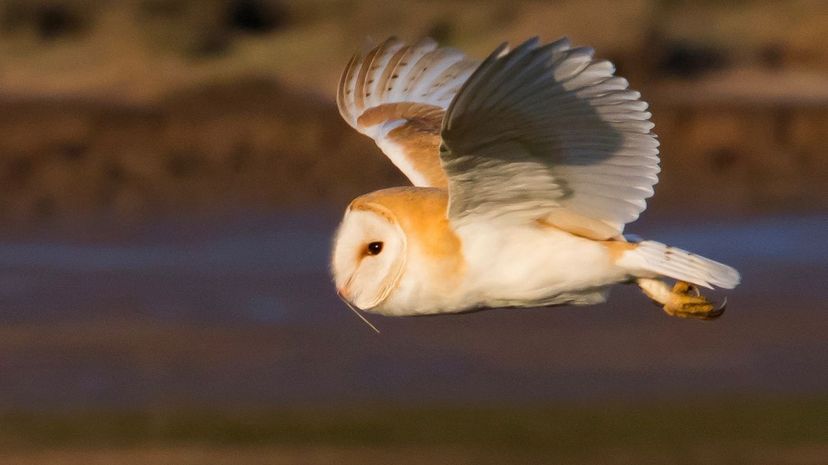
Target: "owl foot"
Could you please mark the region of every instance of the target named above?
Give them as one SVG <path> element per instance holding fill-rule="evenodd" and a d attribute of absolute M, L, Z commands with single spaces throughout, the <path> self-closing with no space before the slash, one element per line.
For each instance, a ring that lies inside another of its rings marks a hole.
<path fill-rule="evenodd" d="M 717 305 L 701 295 L 696 286 L 683 281 L 677 281 L 671 290 L 661 279 L 643 278 L 636 281 L 646 295 L 665 311 L 668 315 L 680 318 L 710 320 L 720 317 L 724 313 L 726 306 L 726 298 L 722 303 Z"/>
<path fill-rule="evenodd" d="M 719 317 L 724 313 L 727 303 L 726 299 L 718 305 L 712 302 L 700 294 L 699 290 L 696 286 L 683 281 L 678 281 L 674 286 L 669 297 L 663 306 L 664 311 L 669 315 L 681 318 L 692 318 L 706 320 L 714 319 Z"/>

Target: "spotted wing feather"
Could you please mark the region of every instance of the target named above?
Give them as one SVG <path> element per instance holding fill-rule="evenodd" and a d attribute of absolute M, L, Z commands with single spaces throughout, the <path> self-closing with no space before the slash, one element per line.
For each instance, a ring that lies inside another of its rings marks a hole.
<path fill-rule="evenodd" d="M 341 77 L 337 94 L 337 101 L 340 113 L 347 123 L 360 132 L 372 138 L 397 167 L 417 186 L 446 187 L 447 181 L 439 158 L 440 130 L 445 110 L 461 86 L 479 63 L 467 58 L 460 52 L 451 48 L 439 48 L 432 39 L 424 39 L 410 46 L 395 38 L 391 38 L 365 53 L 358 53 L 353 56 Z"/>

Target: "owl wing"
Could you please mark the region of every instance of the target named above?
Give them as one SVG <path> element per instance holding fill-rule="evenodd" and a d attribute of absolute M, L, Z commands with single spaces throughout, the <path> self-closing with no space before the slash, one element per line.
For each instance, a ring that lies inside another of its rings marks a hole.
<path fill-rule="evenodd" d="M 571 232 L 596 239 L 616 237 L 622 233 L 625 224 L 636 219 L 646 206 L 659 172 L 658 144 L 647 108 L 639 93 L 629 89 L 626 79 L 613 76 L 614 68 L 608 61 L 594 60 L 591 48 L 571 48 L 566 38 L 542 46 L 533 38 L 509 52 L 504 44 L 488 57 L 466 81 L 449 106 L 443 121 L 441 156 L 449 187 L 449 217 L 455 225 L 484 218 L 511 221 L 542 221 Z"/>
<path fill-rule="evenodd" d="M 353 128 L 372 138 L 397 167 L 417 186 L 447 188 L 447 180 L 439 158 L 440 130 L 446 109 L 458 90 L 478 65 L 479 61 L 468 59 L 463 53 L 451 48 L 438 48 L 433 40 L 425 39 L 413 45 L 408 45 L 392 37 L 366 53 L 357 53 L 351 59 L 340 79 L 337 95 L 337 103 L 341 115 Z"/>

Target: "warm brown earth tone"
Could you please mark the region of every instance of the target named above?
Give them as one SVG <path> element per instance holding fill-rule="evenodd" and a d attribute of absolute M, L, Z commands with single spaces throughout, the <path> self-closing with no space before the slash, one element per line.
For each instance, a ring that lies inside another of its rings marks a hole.
<path fill-rule="evenodd" d="M 731 448 L 703 446 L 683 450 L 679 453 L 661 452 L 644 452 L 622 448 L 601 453 L 586 453 L 576 457 L 544 453 L 524 452 L 520 453 L 496 451 L 477 448 L 437 447 L 312 447 L 292 446 L 270 447 L 236 447 L 160 446 L 119 448 L 61 449 L 52 451 L 0 453 L 0 460 L 9 465 L 130 465 L 162 464 L 191 465 L 241 464 L 252 465 L 385 465 L 389 464 L 416 465 L 447 463 L 462 465 L 500 465 L 518 460 L 528 464 L 556 464 L 560 459 L 574 465 L 663 465 L 669 463 L 714 465 L 750 464 L 761 465 L 822 465 L 828 452 L 828 447 L 820 444 L 775 448 L 746 448 L 735 453 Z"/>
<path fill-rule="evenodd" d="M 0 215 L 7 223 L 74 222 L 102 217 L 117 221 L 225 212 L 240 208 L 250 210 L 324 202 L 346 202 L 367 186 L 397 181 L 393 167 L 376 157 L 368 157 L 373 145 L 340 122 L 334 105 L 311 95 L 298 95 L 268 81 L 246 81 L 203 88 L 194 93 L 183 92 L 152 105 L 106 104 L 88 100 L 28 100 L 0 103 L 0 192 Z"/>
<path fill-rule="evenodd" d="M 155 105 L 119 105 L 80 100 L 38 100 L 0 101 L 0 217 L 8 224 L 63 224 L 103 217 L 121 223 L 161 216 L 198 216 L 219 214 L 243 208 L 252 211 L 322 203 L 343 206 L 351 199 L 376 187 L 407 184 L 369 139 L 356 133 L 341 121 L 333 103 L 311 95 L 297 95 L 272 82 L 260 80 L 213 86 L 172 96 Z M 824 156 L 824 141 L 828 139 L 828 106 L 807 103 L 719 102 L 691 103 L 655 92 L 665 100 L 652 100 L 654 119 L 662 145 L 662 175 L 651 204 L 654 211 L 667 211 L 676 206 L 734 213 L 828 208 L 828 157 Z"/>
<path fill-rule="evenodd" d="M 404 14 L 384 2 L 240 0 L 174 1 L 130 0 L 122 2 L 13 0 L 0 8 L 0 222 L 20 226 L 77 224 L 95 218 L 130 224 L 159 216 L 213 216 L 240 209 L 259 210 L 323 203 L 341 208 L 355 196 L 381 186 L 406 184 L 369 140 L 351 131 L 339 117 L 332 100 L 338 76 L 355 47 L 369 34 L 377 41 L 392 33 L 410 40 L 427 34 L 482 58 L 503 39 L 515 41 L 540 33 L 548 41 L 566 33 L 577 44 L 594 45 L 598 56 L 610 58 L 652 105 L 656 130 L 662 141 L 663 174 L 651 207 L 655 210 L 713 209 L 727 213 L 828 207 L 828 157 L 823 156 L 828 133 L 828 58 L 822 45 L 828 41 L 828 15 L 820 14 L 820 1 L 742 2 L 736 10 L 711 2 L 700 5 L 652 0 L 617 2 L 486 2 L 469 10 L 467 2 L 424 2 L 408 6 Z"/>

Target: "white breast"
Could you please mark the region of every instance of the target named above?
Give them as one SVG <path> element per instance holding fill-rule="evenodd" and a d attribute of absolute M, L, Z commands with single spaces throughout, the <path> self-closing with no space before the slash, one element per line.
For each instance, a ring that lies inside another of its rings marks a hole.
<path fill-rule="evenodd" d="M 613 265 L 606 248 L 594 241 L 580 237 L 552 228 L 530 226 L 495 227 L 483 225 L 464 227 L 461 233 L 464 240 L 464 252 L 469 264 L 469 273 L 465 288 L 466 299 L 484 306 L 537 306 L 564 303 L 594 303 L 602 300 L 602 288 L 624 279 L 624 272 Z"/>

